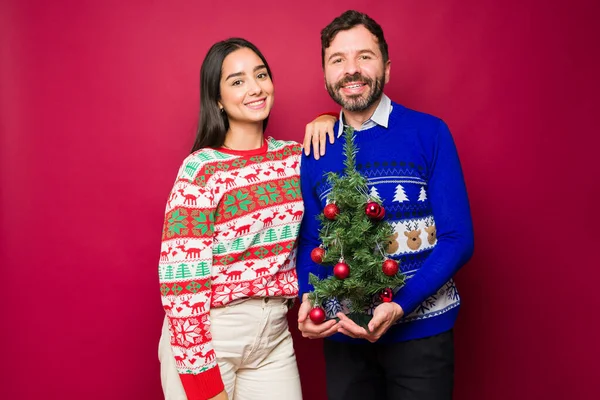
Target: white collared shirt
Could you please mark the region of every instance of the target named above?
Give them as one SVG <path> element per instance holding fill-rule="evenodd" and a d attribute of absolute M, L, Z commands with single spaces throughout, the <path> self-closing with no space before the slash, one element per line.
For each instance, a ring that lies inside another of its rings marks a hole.
<path fill-rule="evenodd" d="M 376 109 L 372 115 L 368 120 L 363 123 L 358 131 L 362 131 L 373 127 L 377 125 L 382 126 L 386 128 L 388 127 L 389 116 L 392 111 L 392 106 L 390 98 L 383 93 L 381 99 Z M 343 110 L 341 110 L 339 118 L 340 122 L 338 129 L 337 139 L 342 135 L 342 134 L 346 125 L 343 118 Z"/>

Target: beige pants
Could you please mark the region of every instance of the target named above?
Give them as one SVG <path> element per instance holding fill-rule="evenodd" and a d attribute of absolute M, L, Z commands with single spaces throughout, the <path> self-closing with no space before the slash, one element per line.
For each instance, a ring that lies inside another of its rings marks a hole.
<path fill-rule="evenodd" d="M 279 298 L 259 298 L 242 300 L 221 308 L 210 310 L 212 341 L 224 384 L 230 400 L 302 400 L 299 376 L 291 335 L 289 331 L 286 316 L 288 309 L 287 300 Z M 170 344 L 170 336 L 167 319 L 165 317 L 159 347 L 159 359 L 161 363 L 161 378 L 165 400 L 186 400 L 187 398 L 179 377 Z"/>

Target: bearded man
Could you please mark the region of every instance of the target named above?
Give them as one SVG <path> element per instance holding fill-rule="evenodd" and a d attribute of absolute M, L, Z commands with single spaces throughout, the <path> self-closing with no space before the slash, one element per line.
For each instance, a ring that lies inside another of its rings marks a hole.
<path fill-rule="evenodd" d="M 301 165 L 301 183 L 305 212 L 300 232 L 297 267 L 301 304 L 298 321 L 303 336 L 312 339 L 325 338 L 324 349 L 328 400 L 355 399 L 447 400 L 452 398 L 454 367 L 453 327 L 461 302 L 452 276 L 471 258 L 473 250 L 473 233 L 468 198 L 456 147 L 446 124 L 439 118 L 409 109 L 392 101 L 382 91 L 389 80 L 391 63 L 382 28 L 366 14 L 350 10 L 333 20 L 321 33 L 323 70 L 328 93 L 342 108 L 335 128 L 338 139 L 319 160 L 305 156 Z M 397 260 L 407 279 L 403 287 L 395 288 L 393 302 L 374 303 L 370 310 L 372 317 L 367 330 L 357 325 L 345 315 L 343 302 L 331 300 L 325 305 L 329 320 L 317 325 L 307 317 L 312 308 L 307 296 L 313 289 L 307 280 L 310 272 L 323 279 L 331 274 L 331 268 L 316 264 L 310 257 L 311 251 L 320 245 L 319 237 L 320 223 L 316 218 L 326 206 L 330 185 L 324 177 L 327 172 L 344 172 L 344 126 L 353 126 L 357 148 L 356 168 L 367 178 L 371 196 L 377 196 L 386 210 L 385 218 L 392 224 L 397 242 L 388 248 L 387 257 Z"/>

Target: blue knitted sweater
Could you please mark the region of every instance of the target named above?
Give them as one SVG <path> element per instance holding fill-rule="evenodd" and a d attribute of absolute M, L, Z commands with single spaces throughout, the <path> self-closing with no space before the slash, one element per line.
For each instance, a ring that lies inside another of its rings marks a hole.
<path fill-rule="evenodd" d="M 380 339 L 381 343 L 402 341 L 431 336 L 451 329 L 458 313 L 460 298 L 452 277 L 471 257 L 473 250 L 473 232 L 467 193 L 457 152 L 451 135 L 445 123 L 436 117 L 411 110 L 393 102 L 387 128 L 379 125 L 362 131 L 355 131 L 355 142 L 358 148 L 357 169 L 367 178 L 371 196 L 381 198 L 386 211 L 385 217 L 394 227 L 394 239 L 387 250 L 389 257 L 400 261 L 400 269 L 408 278 L 404 286 L 395 289 L 394 299 L 404 310 L 405 316 Z M 314 264 L 309 253 L 320 244 L 319 237 L 320 222 L 316 218 L 326 205 L 330 187 L 324 175 L 329 171 L 343 172 L 345 136 L 341 136 L 333 145 L 328 145 L 326 155 L 318 160 L 303 155 L 301 167 L 301 187 L 305 205 L 305 213 L 300 231 L 297 266 L 300 296 L 313 290 L 307 279 L 310 272 L 322 278 L 332 275 L 332 268 Z M 337 312 L 348 310 L 344 303 L 333 299 L 324 304 L 328 318 L 333 318 Z M 344 341 L 358 341 L 341 334 L 334 334 L 330 339 Z M 375 299 L 368 312 L 379 304 Z"/>

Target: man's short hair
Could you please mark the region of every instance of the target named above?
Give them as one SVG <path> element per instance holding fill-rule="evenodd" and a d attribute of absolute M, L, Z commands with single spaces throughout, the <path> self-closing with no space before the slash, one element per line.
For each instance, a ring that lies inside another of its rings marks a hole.
<path fill-rule="evenodd" d="M 384 65 L 389 59 L 388 50 L 388 46 L 385 40 L 383 31 L 380 25 L 366 14 L 353 10 L 348 10 L 335 19 L 321 31 L 322 59 L 322 65 L 324 68 L 325 62 L 325 51 L 331 44 L 338 32 L 351 29 L 358 25 L 362 25 L 372 33 L 377 39 L 379 47 L 383 57 Z"/>

